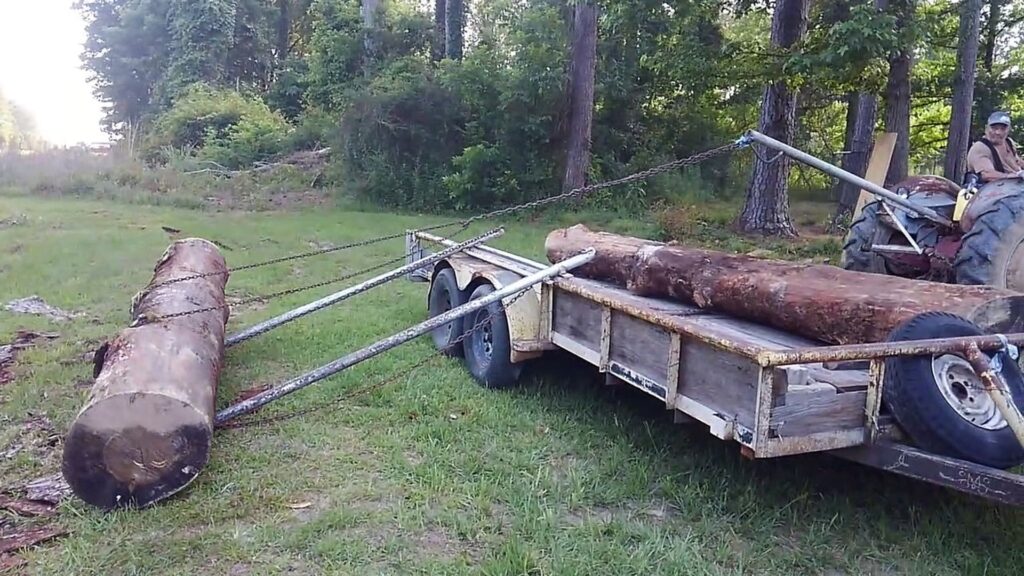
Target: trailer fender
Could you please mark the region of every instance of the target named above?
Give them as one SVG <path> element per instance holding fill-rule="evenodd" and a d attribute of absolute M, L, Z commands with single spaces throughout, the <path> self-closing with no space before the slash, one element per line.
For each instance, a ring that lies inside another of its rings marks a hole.
<path fill-rule="evenodd" d="M 511 362 L 520 362 L 538 357 L 543 353 L 537 343 L 548 340 L 546 335 L 542 333 L 541 284 L 530 289 L 530 293 L 518 298 L 506 311 L 509 329 L 509 337 L 512 344 Z M 466 293 L 466 298 L 480 283 L 489 283 L 497 290 L 520 279 L 520 275 L 474 258 L 461 255 L 456 255 L 436 265 L 432 277 L 436 275 L 442 268 L 452 268 L 455 274 L 458 288 Z M 503 304 L 508 306 L 513 297 L 502 299 Z"/>

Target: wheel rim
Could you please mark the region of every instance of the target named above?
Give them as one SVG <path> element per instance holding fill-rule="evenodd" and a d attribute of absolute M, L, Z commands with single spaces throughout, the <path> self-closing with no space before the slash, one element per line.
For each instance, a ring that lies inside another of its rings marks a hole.
<path fill-rule="evenodd" d="M 932 358 L 932 371 L 935 382 L 945 400 L 962 419 L 982 429 L 994 431 L 1006 427 L 1007 423 L 989 395 L 984 389 L 980 379 L 967 361 L 957 355 L 948 354 Z"/>
<path fill-rule="evenodd" d="M 481 320 L 489 313 L 485 310 L 481 310 L 474 316 L 473 325 L 476 329 L 471 338 L 473 351 L 479 363 L 483 366 L 489 364 L 493 351 L 493 331 L 490 319 L 484 321 L 480 324 Z"/>

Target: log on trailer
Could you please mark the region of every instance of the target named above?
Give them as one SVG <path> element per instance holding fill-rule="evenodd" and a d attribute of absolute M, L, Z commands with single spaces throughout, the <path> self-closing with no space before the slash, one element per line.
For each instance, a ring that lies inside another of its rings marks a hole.
<path fill-rule="evenodd" d="M 643 296 L 675 298 L 694 305 L 762 323 L 829 343 L 847 344 L 885 341 L 894 328 L 914 316 L 926 311 L 944 311 L 967 317 L 980 306 L 1000 298 L 1020 296 L 1017 292 L 987 286 L 955 285 L 845 270 L 834 266 L 770 260 L 592 231 L 581 224 L 570 228 L 555 230 L 548 235 L 545 245 L 548 260 L 556 261 L 581 249 L 593 247 L 598 254 L 592 262 L 574 271 L 576 275 L 613 282 Z"/>
<path fill-rule="evenodd" d="M 181 240 L 169 246 L 157 264 L 151 282 L 132 300 L 132 324 L 97 352 L 97 376 L 88 399 L 69 430 L 63 454 L 62 473 L 75 494 L 87 503 L 106 509 L 117 507 L 144 507 L 172 495 L 191 483 L 208 461 L 212 437 L 216 387 L 223 363 L 225 333 L 228 311 L 225 305 L 226 262 L 214 243 L 192 238 Z M 215 306 L 221 308 L 138 325 L 136 320 Z M 208 273 L 217 273 L 206 277 L 160 285 L 167 280 Z"/>

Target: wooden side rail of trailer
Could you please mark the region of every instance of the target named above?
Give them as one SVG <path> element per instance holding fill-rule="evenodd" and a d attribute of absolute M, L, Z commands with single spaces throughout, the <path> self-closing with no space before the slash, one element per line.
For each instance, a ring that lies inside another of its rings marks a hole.
<path fill-rule="evenodd" d="M 618 286 L 566 274 L 534 286 L 531 293 L 515 301 L 506 311 L 507 334 L 487 334 L 491 339 L 507 338 L 507 348 L 489 345 L 486 350 L 509 350 L 509 358 L 496 358 L 510 367 L 541 355 L 547 350 L 560 349 L 587 361 L 608 377 L 635 387 L 663 403 L 678 422 L 699 421 L 718 439 L 737 442 L 745 457 L 762 458 L 822 452 L 1005 503 L 1024 505 L 1024 475 L 930 453 L 911 446 L 892 419 L 880 409 L 885 357 L 896 353 L 893 343 L 853 346 L 837 356 L 833 347 L 763 325 L 697 308 L 677 301 L 637 296 Z M 410 274 L 410 280 L 429 282 L 433 291 L 439 274 L 458 285 L 456 298 L 467 299 L 479 286 L 499 287 L 545 267 L 538 262 L 481 244 Z M 448 246 L 454 243 L 424 232 L 409 232 L 406 245 L 413 261 L 430 252 L 426 245 Z M 471 347 L 474 334 L 464 344 Z"/>

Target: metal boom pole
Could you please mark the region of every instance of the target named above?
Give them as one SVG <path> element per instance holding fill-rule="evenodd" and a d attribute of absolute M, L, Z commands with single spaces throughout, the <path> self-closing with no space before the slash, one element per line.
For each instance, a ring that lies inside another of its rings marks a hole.
<path fill-rule="evenodd" d="M 402 276 L 406 274 L 437 262 L 452 255 L 496 237 L 504 233 L 504 228 L 498 228 L 458 244 L 453 244 L 449 248 L 363 282 L 332 294 L 313 302 L 287 312 L 229 336 L 225 341 L 225 347 L 231 347 L 291 321 L 344 300 Z"/>
<path fill-rule="evenodd" d="M 884 198 L 913 213 L 922 215 L 938 223 L 948 226 L 954 225 L 951 221 L 928 207 L 918 205 L 878 185 L 857 176 L 851 173 L 790 146 L 770 137 L 750 129 L 743 138 L 753 141 L 786 154 L 795 159 L 818 169 L 826 173 Z"/>
<path fill-rule="evenodd" d="M 389 350 L 450 322 L 531 287 L 536 284 L 580 266 L 592 260 L 596 255 L 596 251 L 592 248 L 514 282 L 481 298 L 469 302 L 432 318 L 295 378 L 277 387 L 270 389 L 218 412 L 215 418 L 215 424 L 219 425 L 231 419 L 254 410 L 266 404 Z"/>

